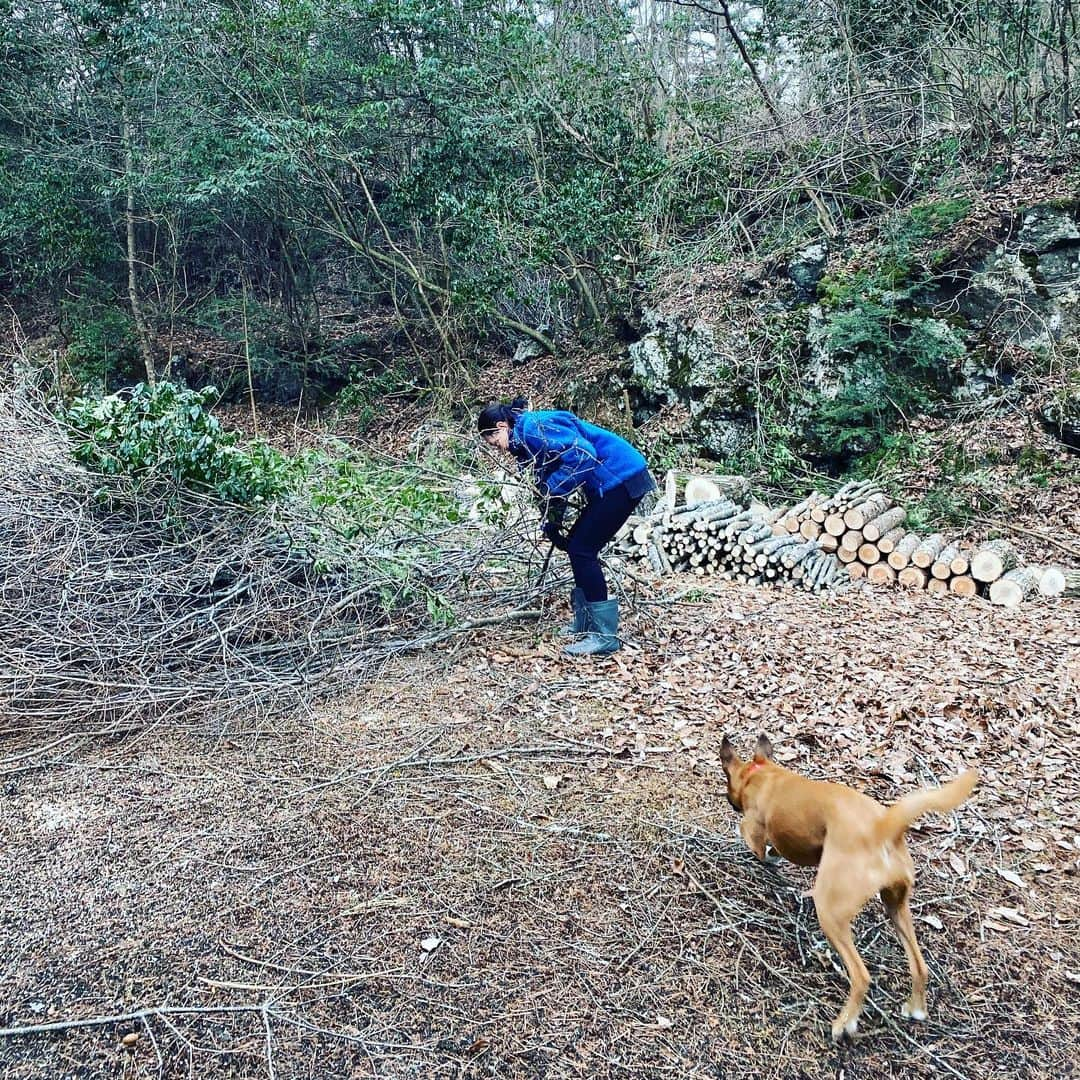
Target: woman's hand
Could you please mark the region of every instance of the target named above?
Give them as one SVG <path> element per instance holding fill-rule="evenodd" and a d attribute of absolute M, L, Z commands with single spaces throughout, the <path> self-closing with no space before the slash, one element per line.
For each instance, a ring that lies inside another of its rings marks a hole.
<path fill-rule="evenodd" d="M 555 547 L 560 550 L 566 550 L 567 546 L 567 538 L 560 530 L 557 524 L 551 521 L 545 521 L 541 527 L 542 535 Z"/>

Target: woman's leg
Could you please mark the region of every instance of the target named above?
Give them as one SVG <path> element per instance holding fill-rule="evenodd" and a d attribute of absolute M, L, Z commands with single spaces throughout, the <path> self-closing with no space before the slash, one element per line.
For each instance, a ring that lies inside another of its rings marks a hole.
<path fill-rule="evenodd" d="M 598 558 L 599 552 L 614 536 L 625 522 L 639 501 L 630 497 L 622 484 L 602 498 L 588 502 L 567 537 L 567 549 L 576 586 L 583 591 L 587 604 L 608 600 L 608 591 Z"/>

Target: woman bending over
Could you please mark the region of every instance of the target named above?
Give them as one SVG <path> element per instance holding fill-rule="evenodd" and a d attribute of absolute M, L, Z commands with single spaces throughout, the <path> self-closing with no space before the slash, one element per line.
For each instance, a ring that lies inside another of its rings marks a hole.
<path fill-rule="evenodd" d="M 575 619 L 567 631 L 579 638 L 562 651 L 572 655 L 608 654 L 620 648 L 618 601 L 610 598 L 598 555 L 623 525 L 643 497 L 656 487 L 644 457 L 626 440 L 565 410 L 527 410 L 521 397 L 509 405 L 491 404 L 477 415 L 478 431 L 488 445 L 513 455 L 521 468 L 531 468 L 538 489 L 545 502 L 544 535 L 569 556 L 575 585 L 570 597 Z M 586 503 L 570 531 L 564 537 L 561 526 L 568 498 L 578 487 L 584 490 Z"/>

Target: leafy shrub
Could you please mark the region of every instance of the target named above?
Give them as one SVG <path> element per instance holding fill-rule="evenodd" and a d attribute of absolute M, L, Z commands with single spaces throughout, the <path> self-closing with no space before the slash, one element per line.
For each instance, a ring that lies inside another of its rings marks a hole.
<path fill-rule="evenodd" d="M 916 297 L 931 279 L 933 267 L 944 256 L 940 250 L 926 251 L 928 243 L 966 214 L 969 200 L 945 200 L 914 205 L 893 218 L 871 263 L 844 277 L 826 276 L 818 286 L 823 323 L 810 333 L 818 348 L 828 354 L 842 371 L 840 386 L 833 396 L 808 403 L 814 417 L 809 435 L 821 455 L 842 460 L 882 450 L 893 427 L 902 416 L 928 409 L 948 391 L 967 349 L 958 328 L 918 311 Z"/>
<path fill-rule="evenodd" d="M 145 374 L 140 356 L 133 320 L 115 306 L 101 306 L 87 298 L 63 305 L 61 312 L 68 343 L 66 356 L 71 375 L 80 387 L 106 390 L 110 387 L 129 386 Z"/>
<path fill-rule="evenodd" d="M 289 481 L 289 460 L 259 440 L 241 448 L 238 434 L 225 432 L 207 409 L 216 392 L 213 387 L 197 392 L 165 381 L 153 387 L 140 383 L 127 394 L 114 394 L 98 399 L 83 397 L 74 400 L 66 417 L 78 439 L 73 450 L 77 460 L 107 475 L 130 475 L 152 483 L 163 481 L 175 487 L 212 492 L 227 501 L 243 505 L 262 503 L 282 493 Z"/>
<path fill-rule="evenodd" d="M 390 533 L 400 533 L 422 529 L 434 523 L 453 523 L 460 519 L 460 506 L 452 495 L 434 486 L 420 471 L 400 466 L 375 463 L 352 454 L 344 445 L 334 455 L 322 450 L 310 451 L 297 462 L 298 488 L 324 523 L 330 525 L 336 534 L 346 539 Z"/>
<path fill-rule="evenodd" d="M 304 327 L 282 307 L 262 303 L 252 298 L 233 295 L 215 299 L 202 306 L 196 314 L 196 324 L 237 345 L 237 356 L 246 353 L 250 360 L 253 386 L 265 400 L 281 403 L 298 401 L 311 382 L 319 387 L 340 382 L 340 360 L 318 349 L 320 343 L 306 336 Z M 222 387 L 226 397 L 246 386 L 247 374 L 240 365 L 226 375 Z"/>
<path fill-rule="evenodd" d="M 338 412 L 347 415 L 357 431 L 361 433 L 367 430 L 379 414 L 380 407 L 387 396 L 410 386 L 412 379 L 402 365 L 391 365 L 376 371 L 353 370 L 347 383 L 338 393 L 335 400 Z"/>

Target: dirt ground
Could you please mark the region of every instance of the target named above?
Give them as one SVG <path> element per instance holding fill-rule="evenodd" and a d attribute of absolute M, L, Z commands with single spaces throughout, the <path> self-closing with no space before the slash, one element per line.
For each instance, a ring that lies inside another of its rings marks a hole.
<path fill-rule="evenodd" d="M 1071 1075 L 1080 1039 L 1079 853 L 1080 601 L 1049 601 L 1008 612 L 977 600 L 856 590 L 829 596 L 675 579 L 625 594 L 627 648 L 605 660 L 562 659 L 550 630 L 563 614 L 471 634 L 444 650 L 394 662 L 363 692 L 286 723 L 215 739 L 203 732 L 154 730 L 107 745 L 64 744 L 26 769 L 9 744 L 0 789 L 0 1027 L 0 1068 L 1 1078 L 298 1077 L 1059 1077 Z M 900 1019 L 907 965 L 876 901 L 857 922 L 857 940 L 875 981 L 855 1044 L 834 1048 L 827 1032 L 846 990 L 807 898 L 809 871 L 758 865 L 736 837 L 736 817 L 725 801 L 716 754 L 725 731 L 747 750 L 760 729 L 771 734 L 780 761 L 809 774 L 854 784 L 886 802 L 973 765 L 983 778 L 972 799 L 952 815 L 926 817 L 909 837 L 919 873 L 913 908 L 931 975 L 929 1022 L 914 1026 Z"/>

